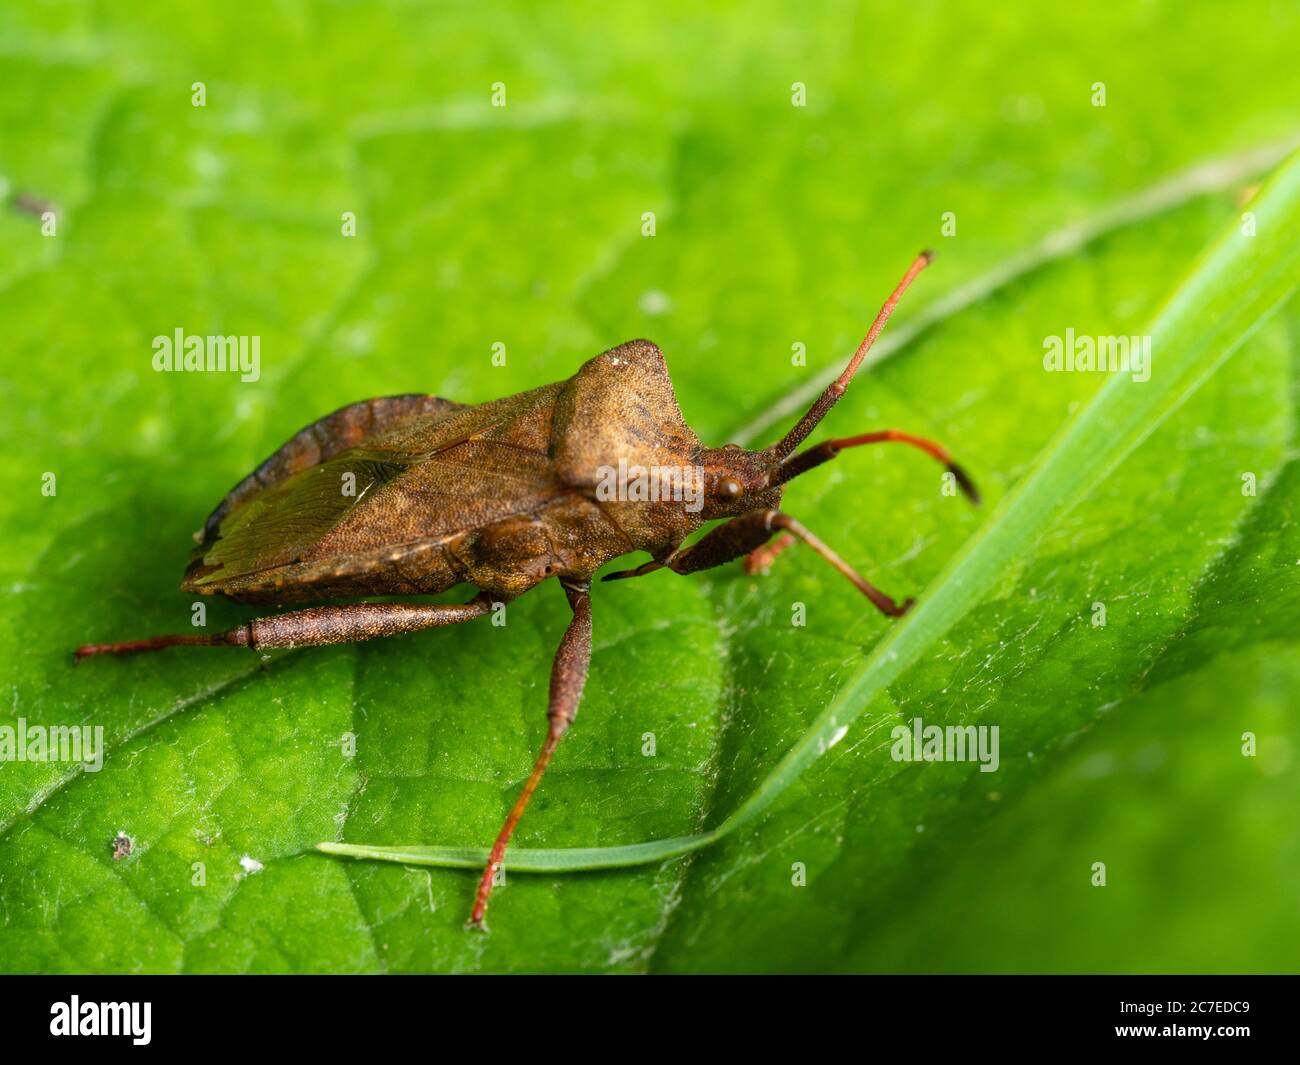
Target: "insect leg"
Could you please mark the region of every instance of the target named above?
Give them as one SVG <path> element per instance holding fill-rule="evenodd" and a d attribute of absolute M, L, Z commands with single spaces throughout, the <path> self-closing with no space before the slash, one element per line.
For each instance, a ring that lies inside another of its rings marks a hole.
<path fill-rule="evenodd" d="M 620 580 L 643 575 L 665 567 L 682 574 L 715 567 L 756 552 L 772 537 L 772 527 L 765 517 L 777 511 L 755 511 L 732 519 L 712 529 L 696 543 L 685 549 L 679 548 L 663 560 L 653 560 L 633 569 L 605 574 L 602 581 Z"/>
<path fill-rule="evenodd" d="M 621 580 L 648 574 L 664 567 L 665 561 L 652 560 L 632 569 L 614 572 L 604 575 L 601 581 Z"/>
<path fill-rule="evenodd" d="M 884 614 L 891 617 L 899 617 L 905 614 L 913 604 L 914 600 L 910 598 L 900 604 L 882 592 L 860 575 L 831 549 L 795 519 L 779 511 L 767 511 L 773 526 L 784 529 L 803 542 L 833 566 L 852 583 Z"/>
<path fill-rule="evenodd" d="M 465 604 L 370 603 L 317 607 L 256 619 L 234 629 L 212 635 L 183 634 L 114 643 L 85 645 L 76 649 L 75 660 L 98 654 L 129 654 L 180 645 L 215 646 L 243 646 L 255 649 L 286 648 L 353 642 L 417 631 L 427 628 L 454 624 L 486 615 L 492 610 L 492 598 L 484 593 Z"/>
<path fill-rule="evenodd" d="M 633 569 L 604 575 L 603 581 L 619 580 L 642 575 L 666 567 L 683 574 L 715 567 L 756 552 L 771 538 L 772 528 L 765 517 L 777 511 L 756 511 L 735 518 L 714 528 L 692 546 L 676 551 L 663 560 L 653 560 Z"/>
<path fill-rule="evenodd" d="M 783 533 L 779 537 L 751 551 L 745 558 L 743 565 L 745 572 L 751 575 L 765 573 L 771 566 L 776 558 L 796 542 L 794 536 L 788 533 Z"/>
<path fill-rule="evenodd" d="M 714 529 L 692 546 L 666 560 L 664 565 L 681 575 L 715 567 L 751 554 L 763 545 L 776 529 L 783 530 L 804 543 L 832 565 L 858 588 L 885 615 L 897 617 L 905 613 L 912 604 L 912 599 L 899 604 L 868 582 L 818 538 L 796 520 L 783 512 L 769 509 L 744 514 Z"/>
<path fill-rule="evenodd" d="M 496 874 L 502 865 L 508 843 L 558 744 L 574 719 L 587 677 L 591 651 L 592 621 L 588 581 L 561 581 L 573 612 L 572 617 L 555 655 L 550 679 L 547 735 L 533 768 L 499 832 L 478 887 L 470 921 L 472 926 L 481 928 Z"/>

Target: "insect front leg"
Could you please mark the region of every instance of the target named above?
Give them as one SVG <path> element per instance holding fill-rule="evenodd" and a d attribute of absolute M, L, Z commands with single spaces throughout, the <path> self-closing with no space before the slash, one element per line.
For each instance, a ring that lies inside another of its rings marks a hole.
<path fill-rule="evenodd" d="M 647 574 L 665 567 L 682 574 L 715 567 L 742 557 L 752 557 L 760 553 L 772 535 L 773 529 L 766 516 L 780 513 L 776 511 L 756 511 L 733 519 L 713 529 L 690 548 L 679 548 L 664 558 L 650 561 L 630 570 L 619 571 L 605 575 L 602 580 L 606 581 L 626 579 Z"/>
<path fill-rule="evenodd" d="M 789 533 L 782 533 L 779 537 L 753 550 L 746 555 L 743 565 L 745 572 L 751 575 L 765 573 L 779 556 L 796 542 L 795 537 Z"/>
<path fill-rule="evenodd" d="M 755 511 L 739 516 L 715 528 L 695 544 L 670 556 L 661 564 L 683 575 L 719 566 L 742 557 L 752 557 L 776 531 L 780 530 L 803 542 L 833 566 L 859 589 L 884 614 L 895 618 L 907 612 L 914 600 L 909 599 L 900 604 L 873 586 L 798 521 L 781 511 L 769 509 Z M 615 573 L 609 577 L 623 576 Z"/>
<path fill-rule="evenodd" d="M 561 582 L 573 612 L 572 617 L 555 655 L 550 679 L 547 735 L 533 768 L 499 832 L 478 887 L 470 921 L 471 926 L 481 928 L 497 871 L 501 868 L 509 841 L 543 775 L 556 748 L 575 717 L 589 669 L 592 637 L 592 618 L 588 582 L 562 578 Z"/>
<path fill-rule="evenodd" d="M 158 650 L 172 646 L 242 646 L 257 649 L 289 648 L 355 642 L 453 624 L 484 616 L 492 610 L 492 596 L 482 593 L 466 604 L 370 603 L 318 607 L 255 619 L 234 629 L 212 635 L 178 634 L 115 643 L 85 645 L 75 650 L 74 659 L 101 654 L 127 654 Z"/>
<path fill-rule="evenodd" d="M 755 555 L 772 536 L 772 528 L 764 516 L 777 511 L 756 511 L 730 520 L 714 528 L 692 546 L 684 549 L 679 546 L 662 558 L 654 559 L 632 569 L 613 572 L 602 576 L 603 581 L 623 580 L 648 574 L 666 567 L 683 574 L 721 565 L 741 557 Z"/>

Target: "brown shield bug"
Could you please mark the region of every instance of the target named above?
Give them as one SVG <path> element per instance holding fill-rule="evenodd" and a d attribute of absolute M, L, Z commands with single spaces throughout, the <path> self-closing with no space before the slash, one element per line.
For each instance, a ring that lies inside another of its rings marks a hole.
<path fill-rule="evenodd" d="M 483 616 L 550 577 L 558 579 L 573 612 L 552 664 L 547 735 L 535 764 L 496 839 L 476 894 L 470 922 L 480 925 L 510 837 L 578 707 L 588 670 L 592 633 L 590 580 L 602 564 L 631 551 L 649 552 L 651 561 L 603 579 L 625 579 L 665 568 L 683 576 L 745 557 L 750 571 L 764 567 L 786 546 L 798 539 L 837 569 L 884 614 L 898 617 L 909 608 L 879 591 L 779 505 L 787 482 L 851 447 L 890 441 L 916 446 L 944 463 L 964 492 L 976 502 L 973 483 L 939 444 L 891 429 L 826 442 L 795 451 L 844 393 L 903 292 L 932 256 L 926 251 L 911 264 L 845 368 L 782 439 L 763 450 L 705 447 L 682 418 L 663 355 L 653 343 L 634 339 L 588 361 L 568 380 L 476 406 L 425 395 L 386 396 L 349 405 L 304 428 L 231 490 L 207 520 L 181 586 L 187 593 L 220 594 L 241 602 L 271 604 L 380 596 L 424 596 L 467 582 L 479 591 L 465 604 L 383 602 L 316 606 L 259 618 L 217 635 L 172 635 L 79 647 L 76 657 L 149 651 L 180 645 L 286 648 L 357 641 L 453 624 Z M 687 547 L 687 536 L 714 519 L 728 519 Z"/>

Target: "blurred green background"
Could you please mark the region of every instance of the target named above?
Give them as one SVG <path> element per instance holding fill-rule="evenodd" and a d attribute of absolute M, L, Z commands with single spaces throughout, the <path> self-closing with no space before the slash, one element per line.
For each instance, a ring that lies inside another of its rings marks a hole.
<path fill-rule="evenodd" d="M 892 344 L 823 426 L 835 436 L 893 425 L 947 441 L 995 501 L 1101 379 L 1041 371 L 1045 335 L 1139 333 L 1204 243 L 1241 215 L 1244 194 L 1298 139 L 1300 14 L 1293 3 L 642 5 L 18 3 L 0 8 L 0 543 L 0 652 L 10 689 L 0 722 L 104 725 L 111 751 L 98 775 L 61 764 L 0 763 L 0 969 L 7 971 L 1295 971 L 1300 963 L 1300 852 L 1296 314 L 1290 309 L 1267 327 L 1064 522 L 756 826 L 693 858 L 611 874 L 512 878 L 494 901 L 490 937 L 465 933 L 472 874 L 335 860 L 312 852 L 315 842 L 488 844 L 542 738 L 549 660 L 567 619 L 562 595 L 547 585 L 512 606 L 507 628 L 472 627 L 270 657 L 203 650 L 70 666 L 76 644 L 188 628 L 191 602 L 176 590 L 193 531 L 229 486 L 306 421 L 364 396 L 422 390 L 473 403 L 566 377 L 588 356 L 638 335 L 664 348 L 687 420 L 712 444 L 767 428 L 820 373 L 843 362 L 906 262 L 923 245 L 940 252 L 891 325 Z M 727 815 L 800 734 L 887 625 L 816 559 L 794 550 L 761 580 L 730 567 L 689 581 L 665 575 L 598 589 L 592 674 L 582 712 L 517 837 L 526 846 L 600 846 L 692 832 Z M 786 506 L 890 593 L 916 594 L 980 523 L 922 455 L 872 448 L 798 482 Z M 1002 767 L 891 761 L 889 729 L 914 718 L 1000 726 Z M 261 336 L 261 379 L 151 372 L 152 337 L 185 332 Z M 254 611 L 214 602 L 208 624 L 225 627 Z M 116 832 L 136 840 L 131 857 L 113 861 Z"/>

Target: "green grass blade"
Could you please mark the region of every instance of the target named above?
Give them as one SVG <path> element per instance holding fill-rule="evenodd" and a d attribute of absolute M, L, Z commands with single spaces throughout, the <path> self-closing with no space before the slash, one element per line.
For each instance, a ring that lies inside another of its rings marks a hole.
<path fill-rule="evenodd" d="M 896 625 L 849 676 L 837 695 L 746 801 L 711 832 L 620 847 L 546 850 L 513 849 L 509 855 L 510 871 L 546 873 L 625 867 L 677 857 L 705 847 L 757 818 L 861 715 L 871 700 L 914 664 L 972 608 L 1016 559 L 1028 553 L 1051 523 L 1080 502 L 1292 295 L 1300 274 L 1300 153 L 1285 161 L 1249 207 L 1255 226 L 1235 225 L 1205 252 L 1156 315 L 1150 329 L 1152 355 L 1150 379 L 1140 383 L 1117 373 L 1041 454 L 1020 483 L 1001 500 L 983 526 L 948 563 L 910 614 Z M 487 851 L 444 847 L 377 847 L 323 842 L 317 848 L 331 854 L 432 866 L 475 867 L 486 861 Z"/>
<path fill-rule="evenodd" d="M 717 837 L 713 832 L 699 835 L 658 840 L 622 846 L 590 848 L 533 849 L 523 848 L 509 851 L 509 870 L 513 873 L 552 873 L 572 871 L 623 868 L 647 864 L 681 856 L 711 844 Z M 437 867 L 482 869 L 489 856 L 488 848 L 467 848 L 428 846 L 383 847 L 330 842 L 322 842 L 316 846 L 320 852 L 359 859 L 372 859 Z"/>

